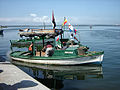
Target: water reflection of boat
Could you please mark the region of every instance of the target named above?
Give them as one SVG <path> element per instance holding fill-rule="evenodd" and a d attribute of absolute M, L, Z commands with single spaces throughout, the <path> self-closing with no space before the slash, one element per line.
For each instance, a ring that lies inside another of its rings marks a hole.
<path fill-rule="evenodd" d="M 24 63 L 26 62 L 22 63 L 24 62 L 14 61 L 12 60 L 11 62 L 16 65 L 26 66 L 29 67 L 36 68 L 44 70 L 48 70 L 61 71 L 66 71 L 64 72 L 68 71 L 73 71 L 73 72 L 78 70 L 82 70 L 82 72 L 85 71 L 100 71 L 101 73 L 102 69 L 102 66 L 100 65 L 93 65 L 89 64 L 84 66 L 85 65 L 75 66 L 62 66 L 48 65 L 36 64 L 28 63 Z M 70 73 L 71 73 L 72 72 L 70 72 Z"/>
<path fill-rule="evenodd" d="M 12 61 L 12 63 L 16 65 L 20 68 L 26 72 L 30 75 L 32 76 L 39 81 L 46 85 L 47 87 L 52 88 L 59 87 L 59 89 L 63 87 L 64 86 L 63 83 L 64 80 L 79 80 L 94 79 L 100 79 L 100 78 L 102 79 L 103 77 L 102 66 L 94 65 L 89 65 L 73 66 L 57 66 L 45 65 L 37 64 L 39 65 L 29 63 L 25 63 L 16 61 Z M 55 83 L 55 87 L 54 85 Z"/>

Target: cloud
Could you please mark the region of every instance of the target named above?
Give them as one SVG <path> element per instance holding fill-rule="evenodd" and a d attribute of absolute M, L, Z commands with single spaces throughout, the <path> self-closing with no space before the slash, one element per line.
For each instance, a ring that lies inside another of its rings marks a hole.
<path fill-rule="evenodd" d="M 0 18 L 0 23 L 6 23 L 4 24 L 10 23 L 12 23 L 15 24 L 13 23 L 17 24 L 15 23 L 22 24 L 39 24 L 37 23 L 42 24 L 44 22 L 47 24 L 51 24 L 52 20 L 52 18 L 48 16 L 40 16 L 34 13 L 30 13 L 28 17 L 14 17 Z M 80 18 L 76 17 L 67 16 L 66 19 L 67 17 L 68 23 L 75 24 L 80 22 L 81 21 Z M 64 19 L 64 17 L 55 16 L 55 20 L 57 25 L 61 25 L 63 23 Z"/>
<path fill-rule="evenodd" d="M 40 16 L 34 13 L 30 13 L 28 17 L 10 17 L 4 18 L 6 17 L 0 17 L 0 24 L 42 24 L 44 22 L 47 24 L 51 24 L 52 20 L 52 18 L 48 16 Z M 66 25 L 69 23 L 74 24 L 98 24 L 102 22 L 102 19 L 99 17 L 94 17 L 82 16 L 78 17 L 80 16 L 76 17 L 78 16 L 74 17 L 76 16 L 68 16 L 66 17 L 68 22 Z M 57 25 L 61 25 L 63 23 L 64 19 L 64 17 L 56 16 L 55 15 L 55 20 Z M 107 23 L 108 20 L 106 19 L 104 19 L 104 23 Z"/>
<path fill-rule="evenodd" d="M 50 23 L 50 18 L 47 16 L 43 16 L 41 17 L 35 17 L 33 18 L 33 22 L 41 22 L 41 23 L 45 22 L 46 23 Z"/>
<path fill-rule="evenodd" d="M 31 13 L 30 16 L 35 17 L 37 17 L 37 14 L 35 14 Z"/>
<path fill-rule="evenodd" d="M 51 17 L 47 16 L 44 16 L 38 17 L 37 14 L 30 14 L 30 17 L 14 17 L 0 18 L 0 22 L 1 24 L 4 23 L 5 24 L 10 23 L 15 24 L 13 23 L 17 24 L 15 23 L 22 24 L 28 24 L 26 23 L 31 24 L 35 24 L 40 23 L 38 24 L 45 22 L 47 24 L 51 24 L 52 22 L 52 21 Z M 66 17 L 69 23 L 70 22 L 72 24 L 73 24 L 79 21 L 79 19 L 77 18 L 71 17 L 73 18 L 69 17 Z M 56 24 L 59 25 L 57 24 L 62 24 L 64 20 L 64 17 L 55 17 Z"/>
<path fill-rule="evenodd" d="M 32 16 L 32 21 L 35 22 L 39 22 L 44 23 L 42 22 L 49 23 L 50 23 L 50 18 L 48 16 L 44 16 L 40 17 L 36 14 L 33 13 L 29 15 Z"/>

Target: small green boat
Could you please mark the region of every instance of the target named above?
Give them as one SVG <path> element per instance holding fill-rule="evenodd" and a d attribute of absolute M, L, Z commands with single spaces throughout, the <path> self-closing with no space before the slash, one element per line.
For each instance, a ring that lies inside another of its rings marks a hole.
<path fill-rule="evenodd" d="M 97 64 L 101 64 L 103 60 L 104 51 L 97 52 L 93 51 L 88 51 L 88 47 L 86 46 L 81 45 L 79 42 L 72 45 L 69 43 L 69 39 L 67 39 L 61 38 L 59 43 L 60 43 L 61 48 L 58 48 L 56 42 L 57 42 L 55 38 L 58 36 L 57 32 L 64 32 L 60 29 L 61 30 L 55 29 L 51 29 L 46 30 L 42 29 L 38 29 L 37 31 L 33 29 L 32 28 L 31 32 L 21 32 L 19 33 L 22 38 L 24 36 L 28 38 L 24 39 L 16 40 L 11 40 L 11 47 L 18 47 L 20 48 L 25 47 L 29 48 L 30 44 L 33 44 L 31 53 L 29 50 L 23 51 L 12 51 L 12 53 L 10 53 L 10 56 L 12 60 L 20 61 L 25 62 L 31 63 L 44 64 L 61 65 L 71 65 L 86 64 L 90 63 Z M 53 46 L 52 49 L 53 49 L 52 52 L 47 53 L 46 51 L 43 51 L 43 49 L 48 41 Z M 67 48 L 63 49 L 64 47 L 63 43 L 66 43 Z M 48 55 L 49 56 L 45 56 L 45 53 L 49 54 Z M 50 53 L 51 53 L 53 54 L 50 55 Z"/>
<path fill-rule="evenodd" d="M 19 40 L 10 40 L 11 44 L 12 53 L 10 53 L 10 56 L 12 60 L 13 60 L 30 63 L 44 64 L 59 65 L 71 65 L 88 64 L 90 63 L 95 64 L 102 64 L 104 53 L 103 51 L 98 52 L 94 51 L 88 51 L 89 48 L 87 46 L 83 46 L 77 39 L 77 38 L 72 35 L 74 34 L 71 34 L 72 39 L 67 38 L 64 38 L 64 31 L 61 29 L 55 29 L 56 23 L 55 25 L 54 13 L 52 16 L 52 21 L 54 25 L 53 29 L 34 29 L 18 30 L 20 31 L 19 33 L 20 37 L 25 37 L 23 40 L 23 38 Z M 28 49 L 22 50 L 13 51 L 13 47 L 18 47 L 20 48 L 25 47 Z M 75 38 L 77 42 L 74 42 L 73 38 L 74 40 Z M 70 28 L 74 29 L 73 28 L 70 24 Z M 67 22 L 66 18 L 64 24 Z M 59 39 L 60 38 L 62 39 Z"/>

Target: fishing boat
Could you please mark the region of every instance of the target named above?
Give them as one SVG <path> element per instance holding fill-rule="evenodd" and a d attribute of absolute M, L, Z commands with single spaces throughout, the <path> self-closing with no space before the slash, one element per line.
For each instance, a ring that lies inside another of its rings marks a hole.
<path fill-rule="evenodd" d="M 3 30 L 4 32 L 3 28 L 7 28 L 7 26 L 0 26 L 0 35 L 3 35 Z"/>
<path fill-rule="evenodd" d="M 0 34 L 2 35 L 3 34 L 3 30 L 0 30 Z"/>
<path fill-rule="evenodd" d="M 56 25 L 54 20 L 54 16 L 52 14 L 53 22 L 54 26 L 53 29 L 30 29 L 29 32 L 20 31 L 19 34 L 22 39 L 16 40 L 10 40 L 11 44 L 11 47 L 12 51 L 10 54 L 11 59 L 17 61 L 25 62 L 30 63 L 42 64 L 59 65 L 72 65 L 89 64 L 102 64 L 104 53 L 104 51 L 98 51 L 100 52 L 93 51 L 89 51 L 89 49 L 88 47 L 81 44 L 80 41 L 78 41 L 76 37 L 71 35 L 74 38 L 72 39 L 76 39 L 77 42 L 75 42 L 69 38 L 64 38 L 64 33 L 65 31 L 61 29 L 56 29 L 55 27 Z M 16 46 L 20 48 L 24 47 L 28 48 L 24 51 L 23 49 L 21 50 L 14 51 L 13 48 L 13 47 L 17 47 Z M 71 27 L 70 24 L 69 26 Z M 23 38 L 24 36 L 24 40 Z M 66 20 L 65 21 L 66 23 Z"/>

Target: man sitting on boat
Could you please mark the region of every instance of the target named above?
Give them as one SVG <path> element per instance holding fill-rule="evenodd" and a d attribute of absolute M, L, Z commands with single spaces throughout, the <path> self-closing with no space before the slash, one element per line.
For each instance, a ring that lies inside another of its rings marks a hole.
<path fill-rule="evenodd" d="M 47 42 L 47 45 L 43 47 L 45 48 L 42 49 L 43 52 L 45 52 L 45 57 L 48 57 L 53 55 L 54 53 L 53 46 L 49 43 L 51 42 Z"/>

